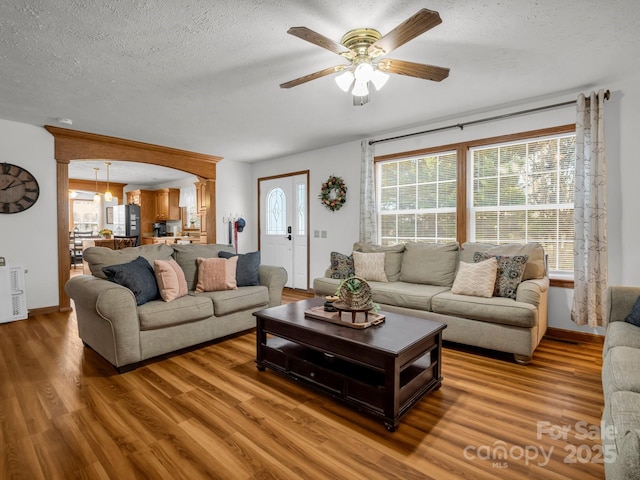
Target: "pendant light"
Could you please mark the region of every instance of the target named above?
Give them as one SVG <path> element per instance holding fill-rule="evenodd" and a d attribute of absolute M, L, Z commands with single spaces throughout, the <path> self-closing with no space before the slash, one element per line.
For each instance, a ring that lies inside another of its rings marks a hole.
<path fill-rule="evenodd" d="M 98 191 L 98 174 L 99 168 L 95 167 L 94 166 L 95 176 L 95 181 L 96 185 L 95 194 L 93 200 L 93 201 L 97 203 L 100 202 L 100 195 Z"/>
<path fill-rule="evenodd" d="M 111 162 L 105 162 L 105 163 L 107 170 L 107 189 L 105 193 L 104 194 L 104 198 L 106 202 L 111 202 L 113 198 L 111 191 L 110 193 L 109 182 L 109 167 L 111 164 Z"/>

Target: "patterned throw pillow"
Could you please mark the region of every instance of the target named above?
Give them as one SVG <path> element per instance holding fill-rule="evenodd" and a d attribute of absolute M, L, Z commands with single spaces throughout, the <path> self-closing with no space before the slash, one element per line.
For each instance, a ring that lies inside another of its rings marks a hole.
<path fill-rule="evenodd" d="M 353 254 L 355 275 L 369 281 L 388 282 L 384 269 L 385 263 L 385 252 L 371 253 L 365 253 L 354 251 Z"/>
<path fill-rule="evenodd" d="M 521 282 L 525 267 L 528 259 L 528 255 L 506 256 L 495 256 L 482 252 L 474 252 L 474 262 L 480 262 L 492 257 L 496 257 L 498 268 L 497 275 L 495 284 L 494 295 L 507 298 L 515 299 L 518 286 Z"/>
<path fill-rule="evenodd" d="M 494 257 L 478 263 L 470 263 L 460 262 L 458 271 L 452 286 L 451 293 L 455 294 L 475 296 L 488 298 L 493 296 L 497 273 L 497 261 Z"/>
<path fill-rule="evenodd" d="M 354 275 L 355 273 L 354 265 L 353 260 L 353 256 L 351 255 L 348 256 L 337 252 L 331 252 L 330 259 L 331 264 L 330 267 L 330 278 L 337 279 L 344 279 Z"/>

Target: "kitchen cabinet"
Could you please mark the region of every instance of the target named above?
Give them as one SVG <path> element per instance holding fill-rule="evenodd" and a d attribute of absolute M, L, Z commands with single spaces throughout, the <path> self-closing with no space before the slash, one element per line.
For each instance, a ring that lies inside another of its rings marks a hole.
<path fill-rule="evenodd" d="M 176 220 L 180 220 L 180 214 L 179 199 L 180 193 L 179 189 L 166 188 L 155 191 L 155 213 L 156 221 Z"/>

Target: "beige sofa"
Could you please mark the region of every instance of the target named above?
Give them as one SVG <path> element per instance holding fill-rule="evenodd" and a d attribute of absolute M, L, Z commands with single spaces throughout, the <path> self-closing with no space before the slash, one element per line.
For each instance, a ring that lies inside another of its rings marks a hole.
<path fill-rule="evenodd" d="M 547 308 L 549 281 L 546 271 L 544 250 L 539 243 L 498 245 L 465 242 L 460 249 L 457 243 L 445 244 L 409 243 L 383 247 L 376 245 L 356 243 L 353 247 L 354 251 L 385 253 L 384 268 L 388 282 L 370 281 L 374 301 L 385 311 L 403 313 L 417 317 L 439 320 L 447 324 L 442 336 L 444 340 L 513 354 L 517 363 L 528 363 L 547 328 Z M 457 273 L 459 262 L 473 263 L 475 252 L 505 256 L 528 255 L 521 283 L 517 287 L 515 299 L 499 297 L 485 298 L 451 293 L 451 288 Z M 332 269 L 328 269 L 324 277 L 314 279 L 313 288 L 317 296 L 336 294 L 340 279 L 330 278 Z"/>
<path fill-rule="evenodd" d="M 602 382 L 603 386 L 604 404 L 601 433 L 606 480 L 621 480 L 640 479 L 640 368 L 640 327 L 625 321 L 640 295 L 640 287 L 613 286 L 608 289 L 608 323 L 603 350 Z"/>
<path fill-rule="evenodd" d="M 73 299 L 78 325 L 79 335 L 83 342 L 107 360 L 121 372 L 133 369 L 142 361 L 160 355 L 250 329 L 255 327 L 254 311 L 281 304 L 282 291 L 287 279 L 287 272 L 281 267 L 259 265 L 259 285 L 238 287 L 237 289 L 193 294 L 197 280 L 197 258 L 217 257 L 220 250 L 231 251 L 230 246 L 209 244 L 172 245 L 158 244 L 116 250 L 100 247 L 92 247 L 85 250 L 84 257 L 94 275 L 81 275 L 73 277 L 66 284 L 65 291 Z M 138 306 L 131 290 L 108 280 L 102 270 L 104 266 L 125 264 L 134 260 L 141 255 L 153 266 L 156 259 L 161 260 L 175 259 L 185 273 L 189 294 L 166 303 L 160 297 Z"/>

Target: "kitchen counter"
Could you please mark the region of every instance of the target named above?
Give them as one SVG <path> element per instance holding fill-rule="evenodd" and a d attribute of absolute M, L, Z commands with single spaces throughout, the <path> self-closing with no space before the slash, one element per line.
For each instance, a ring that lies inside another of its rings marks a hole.
<path fill-rule="evenodd" d="M 155 244 L 159 244 L 163 243 L 171 245 L 177 243 L 199 243 L 199 238 L 191 236 L 170 236 L 160 237 L 148 236 L 144 235 L 142 241 L 142 245 Z"/>

